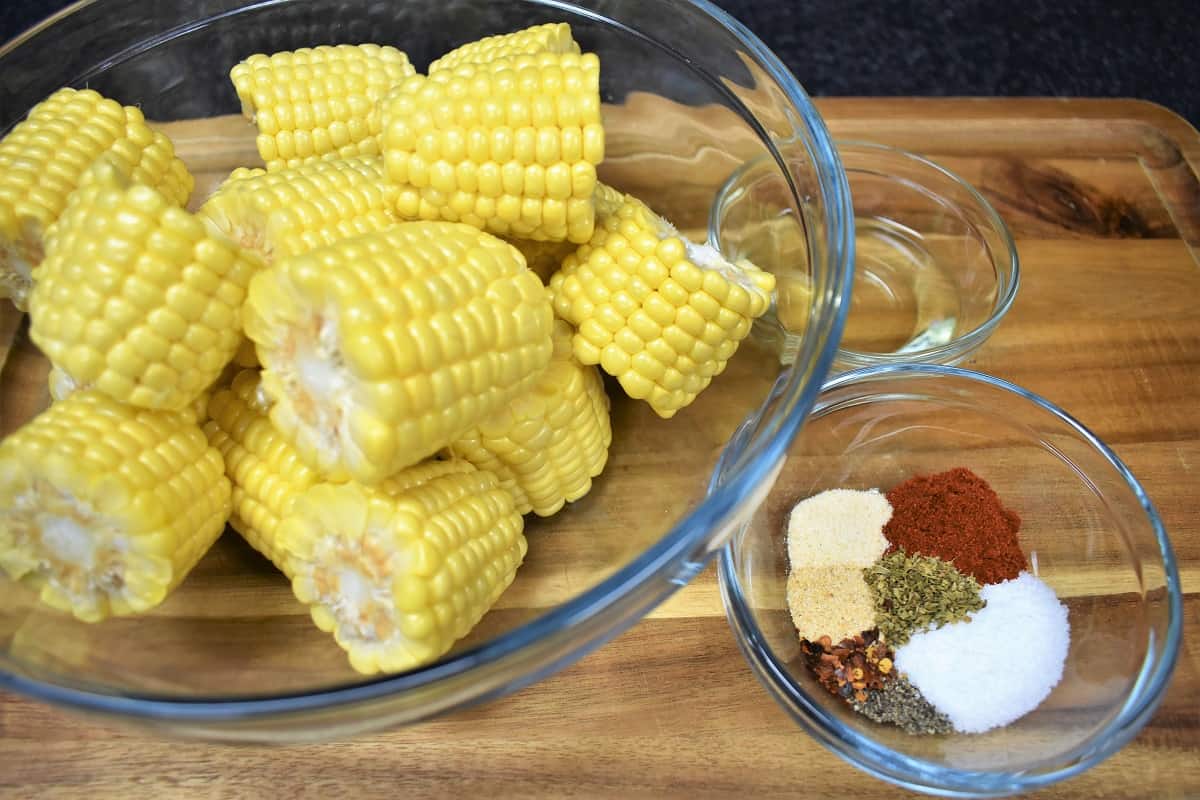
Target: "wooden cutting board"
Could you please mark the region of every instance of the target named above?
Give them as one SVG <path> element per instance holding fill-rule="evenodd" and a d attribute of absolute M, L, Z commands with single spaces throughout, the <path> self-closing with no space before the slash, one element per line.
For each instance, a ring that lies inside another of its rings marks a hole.
<path fill-rule="evenodd" d="M 1114 447 L 1156 501 L 1176 547 L 1186 593 L 1183 653 L 1164 704 L 1143 732 L 1120 753 L 1088 773 L 1035 795 L 1051 798 L 1200 797 L 1200 470 L 1200 181 L 1200 134 L 1163 108 L 1133 101 L 830 99 L 817 103 L 836 137 L 888 143 L 924 153 L 968 178 L 993 202 L 1015 233 L 1022 263 L 1022 286 L 1014 308 L 986 346 L 967 365 L 1019 383 L 1064 407 Z M 711 567 L 634 629 L 563 672 L 510 697 L 411 728 L 332 744 L 271 749 L 219 746 L 156 739 L 136 731 L 110 728 L 11 695 L 0 695 L 0 797 L 199 797 L 594 796 L 617 797 L 708 796 L 894 798 L 904 793 L 854 770 L 801 733 L 759 687 L 739 653 L 726 624 Z"/>

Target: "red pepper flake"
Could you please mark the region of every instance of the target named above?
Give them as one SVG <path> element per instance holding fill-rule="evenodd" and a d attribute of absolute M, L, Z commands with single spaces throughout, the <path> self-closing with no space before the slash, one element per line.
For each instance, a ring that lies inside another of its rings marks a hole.
<path fill-rule="evenodd" d="M 893 514 L 883 531 L 890 544 L 888 554 L 900 548 L 911 554 L 917 553 L 942 559 L 953 564 L 959 571 L 972 576 L 981 584 L 991 584 L 1014 578 L 1028 566 L 1016 536 L 1022 522 L 1016 513 L 1003 507 L 994 490 L 981 478 L 966 468 L 960 467 L 938 474 L 911 478 L 888 492 L 886 496 L 893 508 Z"/>
<path fill-rule="evenodd" d="M 849 701 L 855 699 L 863 703 L 866 698 L 866 690 L 877 690 L 882 688 L 892 665 L 893 652 L 886 645 L 878 640 L 878 632 L 873 629 L 860 635 L 833 644 L 827 635 L 814 642 L 806 639 L 801 639 L 801 651 L 803 660 L 818 680 L 830 693 Z"/>

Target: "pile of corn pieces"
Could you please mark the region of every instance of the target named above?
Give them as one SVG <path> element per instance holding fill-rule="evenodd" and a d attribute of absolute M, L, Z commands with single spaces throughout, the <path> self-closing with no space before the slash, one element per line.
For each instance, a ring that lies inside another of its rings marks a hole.
<path fill-rule="evenodd" d="M 193 214 L 185 209 L 195 182 L 168 139 L 132 108 L 88 90 L 61 89 L 42 102 L 0 142 L 0 293 L 29 314 L 31 339 L 51 362 L 51 406 L 0 444 L 0 569 L 38 592 L 42 602 L 87 621 L 145 612 L 168 597 L 228 525 L 286 574 L 296 597 L 362 673 L 403 671 L 434 661 L 471 630 L 510 584 L 527 551 L 522 515 L 550 516 L 585 495 L 605 466 L 612 435 L 602 370 L 665 419 L 687 405 L 717 376 L 772 299 L 773 276 L 686 240 L 641 201 L 596 181 L 604 149 L 597 55 L 582 52 L 565 23 L 484 38 L 447 53 L 419 75 L 401 50 L 375 44 L 326 46 L 245 58 L 230 73 L 266 168 L 240 167 Z"/>

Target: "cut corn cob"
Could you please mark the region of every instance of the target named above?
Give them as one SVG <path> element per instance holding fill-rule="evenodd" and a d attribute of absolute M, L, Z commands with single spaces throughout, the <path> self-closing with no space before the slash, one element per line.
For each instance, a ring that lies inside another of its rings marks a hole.
<path fill-rule="evenodd" d="M 393 47 L 363 44 L 302 48 L 295 51 L 252 55 L 232 68 L 230 76 L 242 106 L 243 114 L 258 126 L 257 148 L 269 171 L 297 165 L 308 160 L 325 156 L 339 158 L 378 154 L 379 117 L 375 106 L 390 88 L 415 72 L 406 55 Z"/>
<path fill-rule="evenodd" d="M 36 283 L 30 299 L 30 337 L 54 365 L 79 386 L 93 386 L 116 399 L 140 407 L 182 410 L 215 381 L 241 341 L 241 308 L 250 277 L 261 266 L 256 256 L 241 251 L 222 237 L 209 236 L 199 219 L 172 204 L 162 193 L 144 185 L 130 185 L 114 168 L 101 162 L 85 180 L 49 237 L 47 256 L 36 272 Z"/>
<path fill-rule="evenodd" d="M 580 53 L 580 48 L 573 38 L 570 26 L 566 23 L 546 23 L 507 34 L 489 36 L 463 45 L 447 53 L 430 64 L 428 71 L 431 75 L 441 70 L 450 69 L 466 64 L 485 63 L 499 59 L 523 54 L 530 55 L 543 52 L 558 53 Z"/>
<path fill-rule="evenodd" d="M 315 624 L 335 637 L 356 670 L 365 673 L 402 671 L 429 663 L 445 653 L 456 640 L 466 635 L 511 583 L 526 551 L 522 517 L 514 510 L 512 497 L 499 486 L 496 476 L 461 462 L 435 462 L 409 469 L 422 471 L 420 482 L 391 494 L 353 484 L 319 484 L 300 496 L 279 529 L 279 547 L 287 552 L 294 570 L 292 585 L 296 597 L 308 605 Z"/>
<path fill-rule="evenodd" d="M 10 297 L 19 308 L 25 309 L 33 272 L 44 256 L 44 232 L 59 217 L 87 168 L 104 155 L 132 181 L 158 188 L 172 204 L 184 206 L 193 187 L 194 180 L 176 154 L 167 137 L 149 128 L 138 108 L 125 107 L 92 91 L 62 88 L 39 104 L 0 141 L 0 297 Z"/>
<path fill-rule="evenodd" d="M 690 243 L 640 201 L 603 185 L 597 192 L 598 227 L 592 240 L 566 259 L 561 270 L 552 277 L 549 285 L 557 314 L 578 328 L 573 341 L 575 354 L 583 364 L 598 364 L 619 381 L 630 397 L 647 400 L 656 413 L 667 419 L 691 402 L 722 371 L 755 320 L 769 308 L 775 277 L 745 261 L 731 264 L 710 246 Z"/>
<path fill-rule="evenodd" d="M 451 444 L 449 452 L 497 475 L 503 487 L 513 495 L 517 510 L 522 514 L 532 512 L 544 517 L 558 512 L 566 502 L 578 500 L 591 490 L 592 478 L 600 474 L 605 466 L 612 438 L 608 400 L 597 367 L 581 365 L 572 354 L 570 325 L 556 319 L 554 334 L 554 355 L 550 365 L 531 390 L 523 394 L 485 422 Z"/>
<path fill-rule="evenodd" d="M 343 238 L 386 228 L 395 223 L 394 209 L 396 189 L 384 181 L 382 159 L 376 155 L 342 160 L 315 161 L 276 171 L 258 174 L 248 171 L 245 178 L 227 180 L 216 193 L 205 202 L 198 213 L 213 229 L 259 255 L 268 263 L 276 258 L 298 254 Z"/>
<path fill-rule="evenodd" d="M 263 363 L 263 387 L 274 402 L 270 419 L 307 461 L 334 481 L 352 479 L 371 484 L 436 452 L 530 386 L 551 358 L 552 313 L 544 287 L 511 246 L 470 226 L 441 222 L 412 222 L 350 239 L 277 262 L 253 280 L 245 310 L 246 329 Z"/>
<path fill-rule="evenodd" d="M 208 404 L 208 421 L 203 428 L 208 439 L 224 459 L 225 471 L 232 483 L 232 509 L 230 524 L 249 544 L 273 562 L 282 571 L 289 576 L 293 573 L 284 553 L 277 548 L 276 542 L 279 523 L 290 511 L 295 497 L 319 481 L 317 473 L 307 466 L 282 435 L 273 428 L 267 415 L 269 406 L 262 395 L 258 372 L 246 370 L 237 374 L 229 388 L 215 391 Z"/>
<path fill-rule="evenodd" d="M 604 156 L 604 134 L 600 119 L 599 60 L 594 54 L 544 52 L 443 69 L 429 76 L 412 76 L 397 86 L 381 104 L 383 124 L 381 140 L 388 180 L 400 187 L 397 208 L 402 218 L 456 220 L 503 235 L 537 240 L 587 242 L 595 226 L 592 196 L 596 181 L 596 167 Z"/>
<path fill-rule="evenodd" d="M 52 406 L 0 444 L 0 567 L 11 577 L 40 592 L 41 601 L 91 623 L 110 616 L 143 612 L 159 604 L 181 581 L 222 532 L 230 510 L 230 488 L 219 453 L 207 444 L 201 431 L 184 413 L 133 409 L 95 391 L 79 391 Z"/>
<path fill-rule="evenodd" d="M 231 525 L 292 580 L 294 593 L 309 606 L 315 622 L 349 652 L 353 667 L 364 672 L 403 670 L 436 658 L 473 626 L 509 583 L 525 552 L 522 521 L 493 475 L 460 461 L 431 461 L 409 467 L 370 489 L 354 484 L 324 484 L 271 425 L 261 401 L 258 375 L 248 370 L 236 376 L 232 388 L 215 393 L 205 434 L 225 458 L 226 470 L 233 483 Z"/>
<path fill-rule="evenodd" d="M 526 260 L 527 266 L 545 282 L 561 267 L 567 256 L 576 251 L 580 245 L 569 242 L 548 242 L 523 239 L 505 236 L 505 240 L 518 249 Z"/>

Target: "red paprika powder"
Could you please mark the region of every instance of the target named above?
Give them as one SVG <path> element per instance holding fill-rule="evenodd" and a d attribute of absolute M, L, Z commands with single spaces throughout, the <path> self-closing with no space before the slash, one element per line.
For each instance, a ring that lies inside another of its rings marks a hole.
<path fill-rule="evenodd" d="M 959 571 L 972 576 L 981 584 L 995 583 L 1016 577 L 1028 565 L 1016 539 L 1021 520 L 1017 514 L 1003 507 L 997 495 L 985 481 L 966 468 L 960 467 L 939 474 L 914 477 L 893 488 L 886 496 L 893 508 L 893 513 L 883 532 L 890 543 L 889 552 L 902 548 L 908 553 L 937 557 L 953 564 Z"/>

